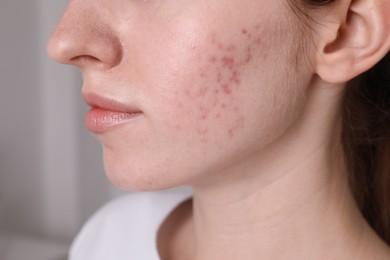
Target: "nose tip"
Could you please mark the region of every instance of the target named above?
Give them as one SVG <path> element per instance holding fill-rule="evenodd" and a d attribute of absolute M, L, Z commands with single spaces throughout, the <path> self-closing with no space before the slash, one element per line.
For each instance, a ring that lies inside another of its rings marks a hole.
<path fill-rule="evenodd" d="M 109 27 L 111 25 L 97 15 L 94 15 L 93 9 L 68 6 L 59 24 L 48 42 L 47 49 L 48 54 L 55 60 L 60 63 L 74 65 L 83 68 L 88 67 L 111 68 L 115 66 L 120 62 L 122 55 L 122 50 L 120 42 L 114 30 Z"/>
<path fill-rule="evenodd" d="M 47 52 L 51 58 L 60 63 L 65 64 L 71 64 L 72 57 L 75 57 L 71 50 L 74 50 L 74 46 L 71 46 L 70 42 L 66 39 L 61 39 L 61 37 L 55 32 L 51 37 L 47 45 Z"/>

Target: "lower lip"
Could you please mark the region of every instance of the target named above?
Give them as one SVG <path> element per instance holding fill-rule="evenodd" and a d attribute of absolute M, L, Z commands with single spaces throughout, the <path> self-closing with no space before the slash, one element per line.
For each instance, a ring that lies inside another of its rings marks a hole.
<path fill-rule="evenodd" d="M 142 114 L 138 112 L 130 113 L 114 111 L 107 110 L 100 108 L 92 108 L 86 113 L 85 123 L 87 128 L 90 132 L 98 134 L 98 133 L 102 133 L 129 122 Z"/>

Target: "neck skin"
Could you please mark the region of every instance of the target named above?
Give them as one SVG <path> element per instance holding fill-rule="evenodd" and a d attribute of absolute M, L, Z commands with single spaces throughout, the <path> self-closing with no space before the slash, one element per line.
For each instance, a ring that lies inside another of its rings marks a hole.
<path fill-rule="evenodd" d="M 221 175 L 221 179 L 210 180 L 207 185 L 194 186 L 193 213 L 188 225 L 191 234 L 187 244 L 189 254 L 186 259 L 204 260 L 209 259 L 368 259 L 366 254 L 378 254 L 378 244 L 385 248 L 364 221 L 357 208 L 348 186 L 347 175 L 344 165 L 340 140 L 339 106 L 343 87 L 335 88 L 318 84 L 309 93 L 304 113 L 297 121 L 277 142 L 272 144 L 263 153 L 236 167 L 241 171 L 230 170 Z"/>

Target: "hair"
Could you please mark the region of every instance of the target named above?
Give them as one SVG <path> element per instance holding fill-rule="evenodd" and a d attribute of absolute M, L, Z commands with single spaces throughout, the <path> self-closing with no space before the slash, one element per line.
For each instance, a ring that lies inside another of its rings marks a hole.
<path fill-rule="evenodd" d="M 346 165 L 349 175 L 349 182 L 352 193 L 361 212 L 369 224 L 386 243 L 390 246 L 390 51 L 382 60 L 369 70 L 347 83 L 341 109 L 342 121 L 342 142 Z M 337 0 L 289 0 L 295 12 L 304 24 L 303 33 L 307 35 L 307 29 L 312 29 L 309 22 L 316 21 L 310 15 L 311 9 L 331 7 Z"/>

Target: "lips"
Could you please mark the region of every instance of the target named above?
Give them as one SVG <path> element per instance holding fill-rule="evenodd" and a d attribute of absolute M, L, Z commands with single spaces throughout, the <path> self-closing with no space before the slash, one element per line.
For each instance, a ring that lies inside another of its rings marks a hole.
<path fill-rule="evenodd" d="M 96 134 L 103 133 L 130 122 L 139 117 L 142 113 L 139 109 L 135 108 L 112 99 L 108 99 L 93 93 L 83 94 L 85 102 L 92 108 L 86 114 L 85 122 L 87 129 L 91 132 Z"/>

